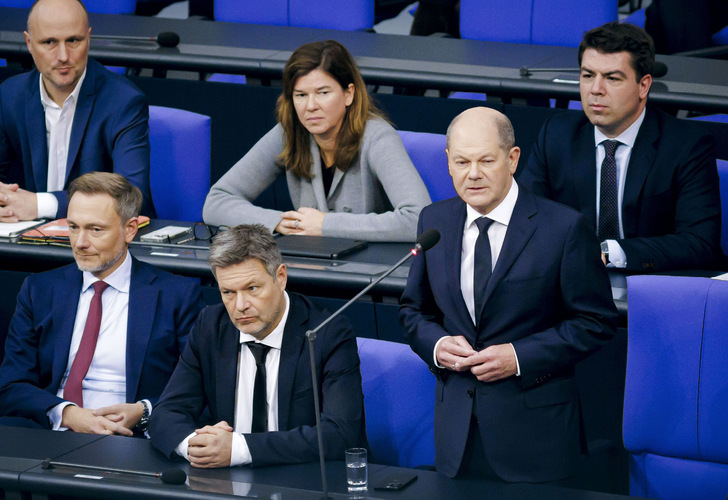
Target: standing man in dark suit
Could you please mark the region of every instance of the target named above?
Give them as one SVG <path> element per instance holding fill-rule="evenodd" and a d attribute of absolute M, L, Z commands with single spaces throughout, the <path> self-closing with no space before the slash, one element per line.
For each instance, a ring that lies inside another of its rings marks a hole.
<path fill-rule="evenodd" d="M 178 453 L 196 467 L 224 467 L 244 464 L 261 465 L 315 461 L 319 457 L 308 343 L 305 332 L 321 324 L 329 315 L 303 296 L 286 292 L 287 272 L 274 238 L 263 225 L 239 226 L 218 234 L 212 242 L 209 260 L 222 296 L 222 304 L 207 307 L 200 315 L 191 333 L 188 345 L 154 412 L 150 428 L 152 443 L 168 457 Z M 345 449 L 365 442 L 363 399 L 356 340 L 349 321 L 341 315 L 318 333 L 314 347 L 321 407 L 321 422 L 326 459 L 341 460 Z M 200 417 L 206 406 L 215 425 L 201 426 Z"/>
<path fill-rule="evenodd" d="M 131 435 L 133 430 L 145 431 L 152 405 L 157 401 L 176 364 L 192 325 L 203 304 L 199 287 L 193 280 L 172 275 L 135 259 L 128 252 L 128 244 L 136 235 L 142 198 L 141 192 L 118 174 L 95 172 L 78 177 L 69 187 L 68 225 L 75 264 L 29 276 L 19 292 L 16 311 L 10 324 L 4 361 L 0 370 L 0 418 L 0 425 L 19 425 L 89 433 Z"/>
<path fill-rule="evenodd" d="M 428 205 L 420 214 L 418 234 L 433 227 L 442 233 L 442 243 L 414 258 L 401 304 L 400 317 L 413 350 L 425 361 L 436 376 L 435 430 L 436 468 L 447 476 L 476 476 L 515 482 L 547 482 L 567 478 L 580 451 L 579 403 L 574 378 L 574 364 L 613 337 L 616 312 L 606 271 L 599 260 L 597 240 L 581 215 L 571 209 L 533 195 L 513 180 L 520 153 L 508 118 L 489 108 L 471 108 L 454 119 L 447 132 L 448 169 L 459 197 Z"/>
<path fill-rule="evenodd" d="M 91 32 L 85 7 L 79 0 L 38 0 L 32 5 L 25 34 L 26 43 L 35 63 L 36 69 L 9 79 L 0 86 L 0 222 L 65 217 L 67 209 L 66 190 L 72 180 L 87 172 L 103 171 L 120 173 L 143 192 L 142 215 L 155 216 L 150 189 L 150 155 L 147 99 L 144 95 L 125 78 L 109 71 L 88 57 Z"/>
<path fill-rule="evenodd" d="M 675 269 L 703 269 L 715 267 L 722 255 L 720 246 L 721 210 L 714 138 L 690 122 L 673 118 L 646 104 L 651 84 L 655 50 L 652 41 L 645 31 L 635 26 L 614 22 L 586 32 L 579 48 L 580 90 L 584 115 L 566 113 L 547 120 L 533 149 L 527 168 L 519 178 L 519 182 L 537 194 L 573 207 L 585 215 L 589 224 L 598 234 L 605 264 L 637 272 L 661 271 Z"/>

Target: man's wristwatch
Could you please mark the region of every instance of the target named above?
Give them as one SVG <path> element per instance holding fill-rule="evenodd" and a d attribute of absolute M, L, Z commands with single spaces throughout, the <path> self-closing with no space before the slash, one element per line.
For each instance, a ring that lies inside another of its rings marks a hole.
<path fill-rule="evenodd" d="M 601 251 L 604 255 L 605 261 L 610 264 L 609 255 L 609 246 L 606 240 L 601 242 Z"/>
<path fill-rule="evenodd" d="M 142 404 L 143 409 L 143 413 L 141 418 L 139 422 L 136 426 L 137 429 L 142 432 L 146 432 L 149 425 L 151 410 L 151 406 L 147 400 L 141 400 L 137 402 Z"/>

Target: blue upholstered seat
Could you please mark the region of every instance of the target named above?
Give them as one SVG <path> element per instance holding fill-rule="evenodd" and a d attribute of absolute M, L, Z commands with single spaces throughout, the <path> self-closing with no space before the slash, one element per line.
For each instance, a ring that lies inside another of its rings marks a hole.
<path fill-rule="evenodd" d="M 624 443 L 630 454 L 630 491 L 632 495 L 663 499 L 726 499 L 728 485 L 728 365 L 728 283 L 704 278 L 658 276 L 635 276 L 628 278 L 629 312 L 628 352 L 623 425 Z"/>
<path fill-rule="evenodd" d="M 371 451 L 370 462 L 405 467 L 414 467 L 422 465 L 434 465 L 434 413 L 435 379 L 425 363 L 412 351 L 408 345 L 373 339 L 358 338 L 368 439 Z"/>
<path fill-rule="evenodd" d="M 433 202 L 452 197 L 457 195 L 448 172 L 447 158 L 445 153 L 446 143 L 446 136 L 441 134 L 405 131 L 398 131 L 402 139 L 405 149 L 426 186 Z"/>
<path fill-rule="evenodd" d="M 202 221 L 202 205 L 210 187 L 210 117 L 178 109 L 155 106 L 150 106 L 150 120 L 151 171 L 150 177 L 153 200 L 159 218 L 186 221 Z"/>

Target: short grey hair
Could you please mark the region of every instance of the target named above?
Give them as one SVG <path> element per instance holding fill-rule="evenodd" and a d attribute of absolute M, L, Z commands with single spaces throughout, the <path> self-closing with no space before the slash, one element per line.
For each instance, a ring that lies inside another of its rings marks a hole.
<path fill-rule="evenodd" d="M 515 133 L 510 119 L 504 114 L 500 113 L 495 119 L 499 137 L 499 145 L 504 151 L 509 152 L 515 145 Z M 449 148 L 454 129 L 463 114 L 461 113 L 454 118 L 448 127 L 446 134 L 446 147 Z"/>
<path fill-rule="evenodd" d="M 259 223 L 252 225 L 240 225 L 218 233 L 212 240 L 210 248 L 209 262 L 214 275 L 218 268 L 224 268 L 244 262 L 250 259 L 257 259 L 262 263 L 268 273 L 274 278 L 279 267 L 283 262 L 282 256 L 273 236 L 267 228 Z"/>

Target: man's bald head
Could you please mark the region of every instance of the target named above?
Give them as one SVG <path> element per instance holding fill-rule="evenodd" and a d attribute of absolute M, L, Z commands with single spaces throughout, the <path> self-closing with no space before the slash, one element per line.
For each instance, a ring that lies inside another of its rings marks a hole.
<path fill-rule="evenodd" d="M 88 12 L 84 4 L 79 0 L 60 0 L 59 6 L 65 8 L 76 9 L 80 8 L 80 11 L 75 14 L 81 14 L 85 20 L 85 23 L 88 28 Z M 30 9 L 27 22 L 27 29 L 29 33 L 31 30 L 31 20 L 36 12 L 37 8 L 41 6 L 41 4 L 48 4 L 52 6 L 53 0 L 35 0 Z"/>
<path fill-rule="evenodd" d="M 450 124 L 447 130 L 447 147 L 449 148 L 453 134 L 458 128 L 471 127 L 496 127 L 499 139 L 500 147 L 507 152 L 515 146 L 515 136 L 512 124 L 507 116 L 491 108 L 483 107 L 474 107 L 464 111 L 455 117 Z"/>

